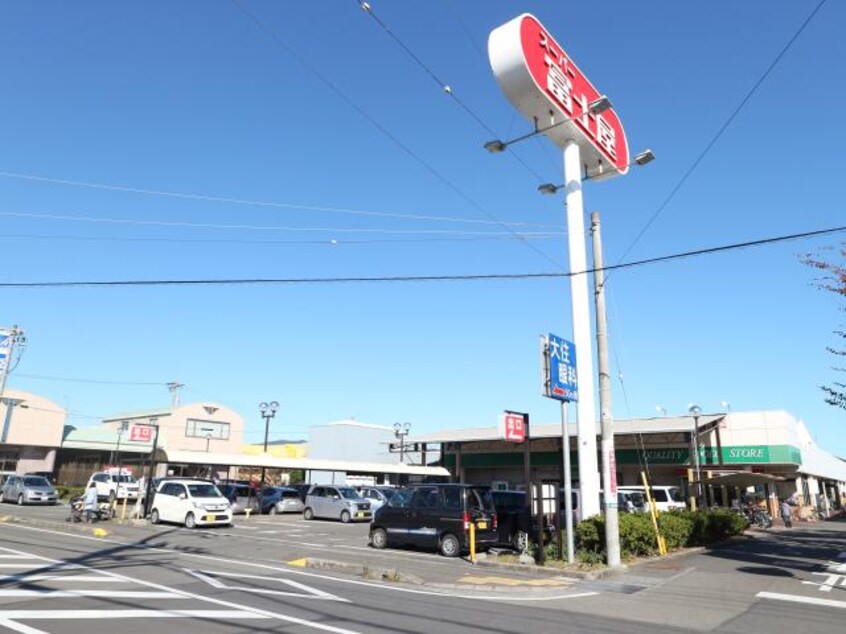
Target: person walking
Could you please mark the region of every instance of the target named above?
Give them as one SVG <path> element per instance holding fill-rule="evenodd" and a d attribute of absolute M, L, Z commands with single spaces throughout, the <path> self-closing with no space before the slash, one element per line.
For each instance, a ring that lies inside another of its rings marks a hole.
<path fill-rule="evenodd" d="M 85 517 L 87 522 L 92 522 L 96 514 L 98 502 L 98 495 L 96 485 L 93 481 L 86 492 L 84 502 Z"/>
<path fill-rule="evenodd" d="M 792 510 L 787 500 L 783 500 L 780 505 L 780 513 L 783 520 L 786 528 L 792 528 Z"/>

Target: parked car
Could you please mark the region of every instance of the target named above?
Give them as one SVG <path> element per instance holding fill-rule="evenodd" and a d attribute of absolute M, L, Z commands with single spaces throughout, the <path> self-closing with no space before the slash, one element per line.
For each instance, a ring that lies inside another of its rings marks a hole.
<path fill-rule="evenodd" d="M 233 514 L 244 514 L 248 508 L 252 514 L 259 511 L 259 501 L 255 490 L 248 484 L 235 484 L 230 483 L 218 485 L 219 490 L 229 502 L 231 510 Z"/>
<path fill-rule="evenodd" d="M 519 491 L 492 491 L 491 496 L 496 510 L 498 537 L 498 544 L 508 545 L 520 552 L 526 550 L 528 543 L 528 536 L 532 532 L 531 522 L 526 502 L 525 492 Z"/>
<path fill-rule="evenodd" d="M 168 479 L 161 483 L 153 498 L 150 514 L 150 523 L 155 524 L 166 522 L 183 524 L 187 528 L 208 525 L 217 525 L 230 526 L 232 521 L 232 513 L 229 503 L 214 484 L 206 481 L 186 479 Z"/>
<path fill-rule="evenodd" d="M 47 479 L 41 476 L 25 475 L 27 476 L 9 475 L 2 486 L 2 501 L 15 501 L 18 505 L 31 504 L 56 504 L 58 500 L 57 492 Z"/>
<path fill-rule="evenodd" d="M 370 544 L 376 548 L 404 545 L 438 549 L 444 556 L 453 557 L 468 551 L 470 546 L 469 533 L 471 524 L 475 526 L 475 537 L 477 548 L 483 550 L 498 543 L 498 520 L 491 492 L 488 487 L 457 484 L 416 485 L 399 489 L 389 502 L 376 512 L 370 529 Z"/>
<path fill-rule="evenodd" d="M 675 486 L 665 486 L 659 485 L 650 487 L 650 491 L 658 511 L 663 512 L 674 510 L 682 510 L 686 509 L 686 504 L 680 489 Z M 626 486 L 617 488 L 619 492 L 637 492 L 644 496 L 644 508 L 648 511 L 648 502 L 646 502 L 645 488 L 642 486 Z"/>
<path fill-rule="evenodd" d="M 287 487 L 298 491 L 301 501 L 305 502 L 307 496 L 310 490 L 314 486 L 311 484 L 300 483 L 298 484 L 291 484 Z"/>
<path fill-rule="evenodd" d="M 38 471 L 36 472 L 29 472 L 24 475 L 29 476 L 40 476 L 45 478 L 51 485 L 56 486 L 56 479 L 52 471 Z"/>
<path fill-rule="evenodd" d="M 262 491 L 260 501 L 261 513 L 274 515 L 279 513 L 294 512 L 299 513 L 303 511 L 305 507 L 304 503 L 301 499 L 298 491 L 294 489 L 285 487 L 267 487 Z"/>
<path fill-rule="evenodd" d="M 96 484 L 98 498 L 102 499 L 106 499 L 110 502 L 121 499 L 134 500 L 138 499 L 140 493 L 138 483 L 129 470 L 125 469 L 109 469 L 109 470 L 92 474 L 85 487 L 86 491 L 89 488 L 92 482 Z"/>
<path fill-rule="evenodd" d="M 370 502 L 371 506 L 371 511 L 375 513 L 380 508 L 390 500 L 396 492 L 396 488 L 384 486 L 363 486 L 359 488 L 359 492 L 362 497 Z"/>
<path fill-rule="evenodd" d="M 370 502 L 361 497 L 353 487 L 315 485 L 307 495 L 303 515 L 304 519 L 309 520 L 316 518 L 338 519 L 345 524 L 351 521 L 368 521 L 372 520 L 372 514 Z"/>

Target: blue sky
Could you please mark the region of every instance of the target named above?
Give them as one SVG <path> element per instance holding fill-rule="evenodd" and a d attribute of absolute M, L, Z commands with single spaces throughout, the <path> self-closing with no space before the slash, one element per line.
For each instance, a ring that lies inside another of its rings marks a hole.
<path fill-rule="evenodd" d="M 0 244 L 5 260 L 0 282 L 238 278 L 296 278 L 549 272 L 567 270 L 562 198 L 537 195 L 537 184 L 561 181 L 561 153 L 540 137 L 493 156 L 481 149 L 491 135 L 436 84 L 354 0 L 301 2 L 241 1 L 261 26 L 229 0 L 197 2 L 9 2 L 0 7 L 0 79 L 4 88 L 0 132 Z M 247 439 L 260 442 L 264 430 L 256 404 L 273 398 L 283 404 L 272 437 L 306 438 L 308 426 L 350 416 L 371 423 L 412 422 L 414 432 L 494 424 L 502 408 L 529 411 L 535 421 L 557 421 L 557 404 L 540 397 L 538 335 L 549 332 L 571 337 L 568 283 L 562 279 L 500 281 L 249 286 L 0 289 L 0 323 L 25 327 L 30 344 L 9 385 L 43 394 L 69 409 L 71 424 L 92 426 L 105 414 L 168 403 L 167 381 L 184 382 L 183 400 L 215 400 L 238 409 L 248 421 Z M 819 0 L 734 2 L 569 3 L 435 0 L 428 2 L 371 2 L 376 15 L 476 116 L 505 139 L 530 131 L 498 89 L 485 54 L 488 32 L 525 10 L 536 15 L 616 107 L 633 153 L 650 146 L 659 160 L 620 179 L 585 185 L 585 211 L 601 211 L 606 262 L 615 264 Z M 837 246 L 843 236 L 831 236 L 617 271 L 608 283 L 613 375 L 614 417 L 653 416 L 657 404 L 678 415 L 695 401 L 706 411 L 784 409 L 803 419 L 824 448 L 846 455 L 845 413 L 824 404 L 819 386 L 837 379 L 826 351 L 843 319 L 836 297 L 817 290 L 799 255 Z M 630 260 L 841 225 L 844 75 L 832 67 L 846 52 L 839 26 L 846 22 L 846 5 L 827 2 L 655 222 L 625 257 Z M 271 202 L 263 206 L 216 201 L 209 197 Z M 142 193 L 128 189 L 199 195 L 197 199 Z M 129 188 L 83 187 L 58 180 Z M 542 234 L 516 241 L 515 230 Z"/>

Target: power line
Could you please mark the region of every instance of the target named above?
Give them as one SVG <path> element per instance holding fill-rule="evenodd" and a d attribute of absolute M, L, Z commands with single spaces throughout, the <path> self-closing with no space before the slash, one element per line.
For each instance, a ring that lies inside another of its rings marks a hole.
<path fill-rule="evenodd" d="M 283 231 L 304 233 L 313 232 L 362 234 L 417 235 L 499 236 L 511 236 L 517 238 L 540 235 L 560 235 L 562 232 L 516 232 L 507 227 L 508 231 L 504 233 L 469 231 L 459 231 L 443 229 L 394 229 L 319 227 L 303 227 L 268 225 L 202 223 L 182 221 L 144 220 L 138 219 L 90 216 L 76 216 L 64 214 L 52 214 L 0 211 L 0 217 L 12 217 L 48 220 L 109 224 L 124 224 L 138 226 L 149 226 L 233 230 Z"/>
<path fill-rule="evenodd" d="M 79 383 L 107 385 L 140 386 L 152 386 L 163 387 L 168 384 L 164 382 L 152 382 L 122 381 L 90 379 L 51 376 L 32 374 L 16 373 L 15 377 L 22 377 L 32 379 Z"/>
<path fill-rule="evenodd" d="M 669 204 L 681 188 L 721 137 L 758 89 L 766 79 L 826 2 L 826 0 L 821 0 L 796 31 L 740 102 L 717 132 L 652 215 L 633 241 L 620 257 L 618 261 L 622 261 L 632 250 Z"/>
<path fill-rule="evenodd" d="M 594 272 L 600 269 L 587 269 L 579 272 L 550 272 L 528 273 L 400 276 L 301 278 L 246 278 L 224 279 L 148 280 L 20 282 L 1 282 L 0 288 L 62 288 L 87 287 L 190 286 L 257 285 L 345 284 L 350 283 L 391 283 L 459 281 L 519 280 L 565 278 Z M 689 251 L 608 266 L 601 269 L 607 271 L 630 268 L 674 260 L 747 248 L 837 233 L 846 232 L 846 226 L 787 235 Z"/>
<path fill-rule="evenodd" d="M 552 225 L 512 222 L 507 223 L 493 220 L 419 214 L 407 214 L 336 207 L 299 204 L 215 196 L 206 194 L 186 193 L 84 181 L 64 179 L 16 172 L 0 171 L 0 177 L 23 180 L 102 190 L 153 196 L 260 207 L 310 211 L 328 213 L 413 220 L 477 224 L 496 224 L 514 226 L 551 227 Z"/>
<path fill-rule="evenodd" d="M 232 4 L 250 20 L 280 48 L 294 59 L 304 68 L 313 75 L 331 91 L 382 134 L 444 185 L 482 214 L 509 230 L 502 222 L 424 159 L 410 148 L 341 90 L 316 68 L 289 46 L 279 35 L 245 7 L 240 0 L 231 0 Z M 552 265 L 558 267 L 558 263 L 541 250 L 527 241 L 526 246 Z"/>
<path fill-rule="evenodd" d="M 363 0 L 354 0 L 385 32 L 441 89 L 443 93 L 452 98 L 468 116 L 493 137 L 498 137 L 497 133 L 489 126 L 461 99 L 457 96 L 453 87 L 441 79 L 398 35 L 374 12 L 370 3 Z M 521 158 L 513 152 L 509 154 L 541 183 L 545 180 Z"/>
<path fill-rule="evenodd" d="M 36 234 L 0 233 L 0 239 L 18 239 L 74 241 L 177 243 L 188 244 L 241 244 L 274 246 L 281 245 L 325 246 L 331 247 L 386 244 L 405 244 L 459 242 L 475 242 L 509 240 L 529 240 L 556 239 L 567 234 L 562 232 L 558 234 L 538 235 L 527 235 L 493 234 L 486 236 L 452 236 L 421 238 L 348 240 L 344 239 L 296 240 L 259 240 L 220 238 L 206 239 L 154 237 L 101 236 L 58 234 Z"/>

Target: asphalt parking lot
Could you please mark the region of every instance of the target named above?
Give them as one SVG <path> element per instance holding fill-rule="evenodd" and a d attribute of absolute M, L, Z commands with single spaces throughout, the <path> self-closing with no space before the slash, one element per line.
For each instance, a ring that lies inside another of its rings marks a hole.
<path fill-rule="evenodd" d="M 184 552 L 199 551 L 236 556 L 240 559 L 284 564 L 309 559 L 309 565 L 325 565 L 330 569 L 334 563 L 350 566 L 374 575 L 400 573 L 403 579 L 428 583 L 462 583 L 473 586 L 474 566 L 465 558 L 448 559 L 432 551 L 401 549 L 376 550 L 369 546 L 369 522 L 352 522 L 348 524 L 330 520 L 304 520 L 301 513 L 278 515 L 235 515 L 232 527 L 210 527 L 189 529 L 176 525 L 108 520 L 91 525 L 75 524 L 78 528 L 100 527 L 113 537 Z M 14 516 L 43 522 L 64 524 L 69 515 L 68 504 L 52 506 L 20 506 L 13 504 L 1 504 L 0 516 Z"/>

